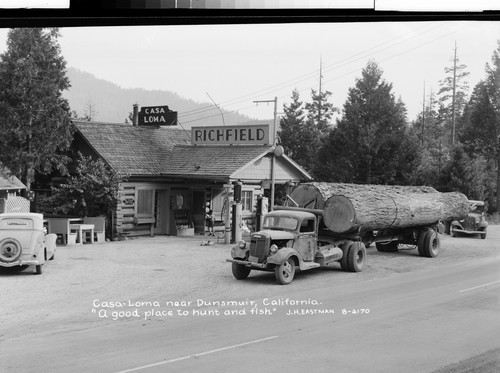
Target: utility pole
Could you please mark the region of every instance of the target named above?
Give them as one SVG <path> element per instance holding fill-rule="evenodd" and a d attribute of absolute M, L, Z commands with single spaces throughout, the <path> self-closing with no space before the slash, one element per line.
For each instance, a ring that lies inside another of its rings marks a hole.
<path fill-rule="evenodd" d="M 320 68 L 319 87 L 319 93 L 318 112 L 318 117 L 317 121 L 318 129 L 320 126 L 321 115 L 322 103 L 322 59 L 320 55 Z"/>
<path fill-rule="evenodd" d="M 270 202 L 269 211 L 273 211 L 274 202 L 275 186 L 275 160 L 276 156 L 275 151 L 277 143 L 276 139 L 277 135 L 277 106 L 278 100 L 276 96 L 273 100 L 268 100 L 252 101 L 257 104 L 260 103 L 269 103 L 274 102 L 274 113 L 273 136 L 272 142 L 273 146 L 273 152 L 271 158 L 271 183 L 270 198 Z"/>
<path fill-rule="evenodd" d="M 451 140 L 451 144 L 453 145 L 455 141 L 455 106 L 456 86 L 456 71 L 457 53 L 457 49 L 456 42 L 455 40 L 454 58 L 453 63 L 454 61 L 453 74 L 453 81 L 452 102 L 452 119 Z"/>
<path fill-rule="evenodd" d="M 421 142 L 422 148 L 424 145 L 424 137 L 425 119 L 425 82 L 424 80 L 423 95 L 423 101 L 422 118 L 422 127 Z"/>

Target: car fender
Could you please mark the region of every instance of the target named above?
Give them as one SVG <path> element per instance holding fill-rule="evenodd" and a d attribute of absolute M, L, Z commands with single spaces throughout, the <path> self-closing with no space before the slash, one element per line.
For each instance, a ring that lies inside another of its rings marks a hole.
<path fill-rule="evenodd" d="M 459 221 L 454 221 L 452 222 L 450 227 L 453 228 L 458 228 L 462 230 L 464 229 L 462 225 Z"/>
<path fill-rule="evenodd" d="M 289 257 L 294 256 L 298 258 L 299 258 L 299 254 L 298 253 L 294 248 L 290 247 L 284 247 L 280 249 L 279 249 L 275 254 L 271 255 L 267 258 L 267 262 L 272 264 L 276 264 L 279 265 L 285 262 Z"/>
<path fill-rule="evenodd" d="M 46 258 L 50 259 L 54 256 L 56 248 L 57 235 L 53 233 L 45 235 L 45 240 Z"/>

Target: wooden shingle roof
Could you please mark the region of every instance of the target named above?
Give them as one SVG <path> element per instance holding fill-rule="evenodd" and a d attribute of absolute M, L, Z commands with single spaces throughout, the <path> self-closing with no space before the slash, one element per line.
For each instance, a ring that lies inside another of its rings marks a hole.
<path fill-rule="evenodd" d="M 150 128 L 139 127 L 128 124 L 117 124 L 77 121 L 73 121 L 77 130 L 90 147 L 114 169 L 122 173 L 132 176 L 150 176 L 228 179 L 239 170 L 265 156 L 273 147 L 269 145 L 243 145 L 237 146 L 223 145 L 217 146 L 191 145 L 191 133 L 184 130 L 170 127 Z M 301 179 L 310 179 L 307 173 L 291 160 L 284 156 L 285 161 L 296 170 Z"/>
<path fill-rule="evenodd" d="M 173 175 L 200 176 L 205 177 L 209 176 L 216 177 L 228 177 L 255 159 L 264 156 L 271 148 L 271 146 L 223 146 L 174 146 L 170 160 L 163 168 L 163 173 L 167 175 Z"/>
<path fill-rule="evenodd" d="M 146 128 L 124 124 L 117 124 L 73 121 L 78 131 L 92 148 L 114 169 L 132 175 L 157 175 L 162 173 L 162 168 L 169 159 L 172 150 L 175 145 L 190 143 L 190 133 L 183 130 L 163 127 L 157 128 Z"/>

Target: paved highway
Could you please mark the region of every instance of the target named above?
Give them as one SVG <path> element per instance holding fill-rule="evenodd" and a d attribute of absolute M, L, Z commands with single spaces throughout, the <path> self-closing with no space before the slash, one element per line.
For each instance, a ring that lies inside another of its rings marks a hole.
<path fill-rule="evenodd" d="M 429 372 L 500 347 L 500 257 L 463 262 L 354 283 L 342 283 L 340 274 L 336 279 L 339 284 L 333 288 L 325 283 L 322 287 L 320 277 L 301 281 L 317 281 L 318 287 L 299 290 L 288 284 L 286 292 L 279 296 L 245 298 L 244 294 L 228 294 L 226 298 L 195 298 L 176 304 L 172 303 L 123 305 L 94 304 L 94 311 L 111 320 L 113 312 L 138 310 L 140 316 L 106 323 L 73 326 L 70 321 L 51 330 L 18 336 L 0 343 L 1 359 L 0 370 L 16 372 L 145 372 L 308 372 Z"/>

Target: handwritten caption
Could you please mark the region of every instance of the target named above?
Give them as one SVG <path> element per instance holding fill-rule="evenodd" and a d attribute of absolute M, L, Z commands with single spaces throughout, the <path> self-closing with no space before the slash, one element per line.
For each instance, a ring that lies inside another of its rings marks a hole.
<path fill-rule="evenodd" d="M 288 316 L 329 315 L 339 315 L 344 316 L 370 314 L 370 308 L 343 308 L 335 309 L 323 306 L 321 302 L 315 299 L 267 298 L 258 301 L 246 298 L 242 300 L 211 300 L 201 299 L 177 301 L 167 300 L 139 301 L 130 300 L 118 301 L 110 301 L 93 299 L 91 313 L 99 318 L 115 320 L 133 318 L 148 320 L 159 318 L 205 317 L 230 316 L 270 316 L 276 314 Z"/>

